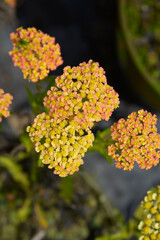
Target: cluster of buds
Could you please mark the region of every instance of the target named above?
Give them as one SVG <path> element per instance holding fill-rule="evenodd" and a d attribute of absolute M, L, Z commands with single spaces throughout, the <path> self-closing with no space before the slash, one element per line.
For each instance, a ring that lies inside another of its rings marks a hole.
<path fill-rule="evenodd" d="M 54 168 L 54 173 L 59 175 L 60 177 L 64 177 L 69 174 L 73 174 L 74 172 L 79 170 L 79 166 L 84 163 L 83 162 L 82 158 L 89 147 L 91 146 L 94 139 L 94 135 L 92 133 L 89 129 L 82 130 L 82 129 L 77 130 L 76 125 L 72 125 L 66 120 L 60 120 L 56 122 L 54 118 L 52 118 L 48 115 L 46 113 L 42 113 L 36 117 L 32 126 L 27 126 L 27 133 L 28 131 L 32 142 L 34 142 L 35 146 L 35 150 L 40 153 L 40 158 L 44 164 L 48 164 L 48 168 Z"/>
<path fill-rule="evenodd" d="M 159 185 L 155 192 L 151 191 L 149 191 L 148 190 L 147 195 L 141 205 L 142 205 L 143 213 L 144 214 L 143 218 L 140 222 L 138 228 L 141 232 L 141 238 L 140 236 L 139 240 L 156 240 L 160 239 L 160 187 Z"/>
<path fill-rule="evenodd" d="M 112 132 L 111 135 L 113 140 L 115 140 L 115 143 L 108 147 L 108 153 L 114 160 L 117 168 L 122 168 L 125 170 L 131 170 L 134 166 L 134 162 L 137 162 L 142 169 L 150 169 L 153 165 L 155 166 L 159 163 L 160 153 L 160 134 L 157 133 L 156 123 L 157 121 L 156 115 L 153 115 L 141 109 L 138 113 L 134 112 L 129 115 L 127 120 L 121 119 L 111 127 Z"/>
<path fill-rule="evenodd" d="M 2 121 L 2 117 L 3 117 L 7 118 L 10 114 L 9 110 L 8 109 L 10 104 L 11 104 L 13 97 L 8 93 L 4 94 L 4 92 L 1 88 L 0 90 L 0 122 Z"/>
<path fill-rule="evenodd" d="M 107 121 L 110 117 L 114 109 L 118 107 L 119 103 L 119 99 L 117 94 L 112 87 L 107 84 L 107 80 L 103 68 L 99 67 L 99 64 L 94 62 L 91 59 L 88 63 L 84 62 L 77 67 L 72 68 L 68 66 L 64 68 L 63 74 L 56 78 L 56 82 L 58 89 L 56 87 L 52 87 L 47 93 L 47 95 L 44 99 L 44 105 L 49 108 L 49 115 L 55 118 L 56 116 L 61 119 L 68 118 L 76 122 L 83 128 L 87 127 L 91 128 L 95 122 L 97 122 L 103 119 Z"/>
<path fill-rule="evenodd" d="M 8 52 L 11 56 L 15 66 L 16 66 L 20 67 L 23 73 L 25 79 L 28 79 L 33 82 L 36 82 L 43 79 L 47 76 L 48 76 L 49 70 L 54 70 L 60 65 L 63 63 L 61 56 L 60 48 L 59 44 L 55 44 L 55 38 L 41 32 L 34 28 L 23 29 L 22 27 L 21 27 L 17 29 L 15 33 L 11 33 L 10 37 L 12 41 L 13 45 L 13 51 Z"/>

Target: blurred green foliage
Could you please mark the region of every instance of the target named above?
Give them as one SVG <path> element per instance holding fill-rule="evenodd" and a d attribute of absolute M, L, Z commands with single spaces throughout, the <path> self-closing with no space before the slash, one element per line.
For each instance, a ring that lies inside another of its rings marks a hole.
<path fill-rule="evenodd" d="M 128 32 L 132 37 L 133 43 L 137 52 L 138 57 L 140 62 L 139 67 L 141 68 L 145 68 L 145 72 L 146 70 L 154 80 L 160 80 L 160 70 L 159 66 L 160 66 L 159 62 L 160 56 L 160 30 L 159 26 L 160 16 L 160 4 L 158 0 L 153 1 L 145 0 L 139 0 L 141 1 L 133 0 L 128 0 L 125 5 L 124 12 L 126 16 L 126 21 L 128 28 Z"/>
<path fill-rule="evenodd" d="M 98 131 L 96 135 L 95 139 L 93 143 L 93 146 L 90 148 L 89 148 L 87 152 L 92 152 L 96 151 L 100 153 L 110 164 L 113 164 L 113 160 L 112 159 L 108 154 L 108 146 L 112 144 L 114 142 L 111 137 L 111 130 L 112 129 L 108 128 L 102 131 Z"/>

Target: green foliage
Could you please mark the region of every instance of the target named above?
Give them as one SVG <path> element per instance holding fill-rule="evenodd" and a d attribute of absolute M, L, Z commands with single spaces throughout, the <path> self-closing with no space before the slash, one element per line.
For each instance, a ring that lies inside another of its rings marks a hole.
<path fill-rule="evenodd" d="M 125 0 L 124 3 L 124 7 L 123 11 L 125 23 L 127 27 L 126 30 L 126 37 L 131 43 L 131 48 L 133 49 L 134 55 L 133 55 L 136 61 L 137 68 L 139 69 L 141 73 L 145 74 L 147 76 L 147 80 L 159 95 L 160 93 L 160 89 L 159 85 L 160 75 L 159 61 L 160 51 L 159 45 L 160 35 L 159 27 L 160 5 L 158 1 L 146 0 L 133 1 Z"/>
<path fill-rule="evenodd" d="M 20 184 L 24 190 L 24 191 L 28 192 L 29 190 L 29 180 L 27 174 L 22 171 L 22 169 L 19 164 L 15 163 L 13 159 L 13 158 L 5 156 L 0 156 L 0 164 L 7 169 L 9 173 L 10 173 L 14 180 Z"/>
<path fill-rule="evenodd" d="M 22 46 L 28 46 L 29 44 L 29 42 L 25 41 L 22 39 L 20 39 L 18 43 Z"/>
<path fill-rule="evenodd" d="M 122 239 L 120 240 L 124 239 L 127 240 L 125 239 L 129 240 L 129 236 L 130 237 L 128 233 L 124 232 L 120 233 L 113 234 L 111 235 L 112 234 L 107 234 L 103 236 L 97 238 L 94 240 L 119 240 Z"/>
<path fill-rule="evenodd" d="M 25 159 L 29 156 L 29 153 L 23 152 L 21 151 L 17 153 L 14 159 L 15 159 L 16 162 L 21 161 Z"/>
<path fill-rule="evenodd" d="M 119 211 L 115 209 L 116 217 L 117 215 L 117 220 L 119 223 L 119 229 L 117 229 L 117 232 L 112 233 L 108 233 L 102 236 L 97 237 L 95 240 L 121 240 L 123 239 L 128 240 L 132 238 L 130 237 L 136 236 L 134 237 L 138 236 L 138 229 L 137 231 L 138 222 L 136 218 L 135 217 L 131 218 L 129 222 L 127 223 L 126 224 L 123 218 L 119 212 Z"/>
<path fill-rule="evenodd" d="M 26 198 L 22 206 L 16 211 L 15 210 L 11 216 L 11 219 L 12 217 L 14 223 L 17 224 L 18 224 L 22 223 L 26 221 L 31 211 L 31 200 L 30 198 Z"/>
<path fill-rule="evenodd" d="M 20 136 L 20 141 L 23 145 L 24 143 L 25 148 L 26 146 L 26 151 L 29 153 L 33 148 L 33 143 L 32 143 L 28 134 L 29 133 L 23 132 Z"/>
<path fill-rule="evenodd" d="M 43 82 L 47 82 L 48 84 L 46 88 L 42 93 L 41 90 L 40 82 L 37 82 L 37 87 L 38 93 L 37 95 L 39 104 L 43 105 L 43 100 L 46 95 L 47 95 L 47 91 L 53 86 L 56 86 L 55 80 L 57 76 L 51 75 L 53 76 L 49 76 L 45 78 L 42 80 L 40 81 Z"/>
<path fill-rule="evenodd" d="M 49 76 L 45 78 L 39 82 L 36 82 L 36 86 L 37 92 L 35 96 L 33 93 L 27 85 L 25 85 L 26 90 L 28 95 L 29 102 L 35 115 L 37 115 L 41 113 L 44 109 L 43 100 L 46 95 L 47 95 L 47 91 L 53 86 L 56 86 L 55 82 L 56 76 Z M 41 83 L 44 83 L 42 82 L 47 82 L 48 84 L 45 90 L 42 93 L 42 88 Z"/>
<path fill-rule="evenodd" d="M 97 151 L 111 164 L 113 164 L 113 160 L 112 159 L 108 154 L 108 146 L 112 144 L 114 142 L 111 137 L 111 129 L 109 128 L 107 129 L 106 129 L 102 131 L 98 131 L 95 138 L 93 145 L 91 148 L 89 148 L 87 152 L 90 152 Z"/>
<path fill-rule="evenodd" d="M 26 84 L 25 86 L 28 96 L 29 102 L 35 115 L 39 114 L 40 110 L 40 107 L 38 103 L 37 102 L 36 98 L 32 92 Z"/>
<path fill-rule="evenodd" d="M 44 167 L 44 164 L 42 162 L 42 158 L 41 160 L 39 156 L 38 161 L 38 167 Z"/>
<path fill-rule="evenodd" d="M 41 227 L 46 228 L 48 227 L 48 223 L 45 217 L 45 215 L 41 207 L 37 202 L 34 206 L 35 213 L 38 221 Z"/>
<path fill-rule="evenodd" d="M 58 77 L 54 75 L 47 76 L 46 78 L 43 79 L 42 81 L 47 82 L 50 84 L 48 85 L 50 89 L 51 86 L 56 86 L 56 84 L 55 84 L 55 80 Z M 49 85 L 50 85 L 50 86 Z"/>
<path fill-rule="evenodd" d="M 65 202 L 70 203 L 72 199 L 73 195 L 73 189 L 74 185 L 73 182 L 73 178 L 72 176 L 68 176 L 64 178 L 62 178 L 60 188 L 60 194 L 59 194 L 60 196 Z"/>

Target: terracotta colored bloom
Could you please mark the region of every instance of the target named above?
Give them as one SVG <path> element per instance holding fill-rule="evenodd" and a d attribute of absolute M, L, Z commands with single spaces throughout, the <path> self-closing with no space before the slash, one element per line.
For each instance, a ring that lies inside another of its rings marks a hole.
<path fill-rule="evenodd" d="M 33 82 L 36 82 L 45 78 L 48 74 L 50 70 L 54 70 L 60 65 L 63 63 L 61 56 L 60 48 L 59 44 L 55 44 L 55 38 L 49 36 L 49 35 L 45 34 L 39 30 L 32 28 L 23 29 L 22 27 L 21 27 L 17 29 L 15 33 L 11 33 L 10 37 L 12 41 L 13 45 L 13 51 L 9 52 L 11 56 L 15 66 L 16 66 L 20 67 L 23 73 L 25 79 L 29 78 L 28 79 Z"/>
<path fill-rule="evenodd" d="M 4 94 L 4 92 L 1 88 L 0 90 L 0 122 L 2 121 L 2 117 L 3 117 L 7 118 L 10 114 L 9 110 L 8 109 L 10 104 L 11 104 L 13 97 L 8 93 Z"/>
<path fill-rule="evenodd" d="M 31 141 L 35 143 L 35 150 L 40 153 L 40 158 L 44 164 L 49 164 L 48 168 L 54 168 L 54 173 L 59 175 L 60 177 L 64 177 L 69 174 L 73 174 L 74 172 L 79 170 L 79 166 L 84 163 L 83 162 L 82 158 L 89 147 L 91 146 L 94 139 L 94 136 L 90 130 L 88 129 L 84 131 L 83 130 L 79 130 L 73 125 L 69 125 L 68 121 L 65 120 L 61 121 L 56 121 L 44 112 L 36 117 L 32 126 L 27 126 L 27 132 L 29 132 L 29 136 L 31 137 Z"/>
<path fill-rule="evenodd" d="M 143 218 L 140 222 L 138 228 L 141 232 L 141 238 L 140 236 L 139 240 L 159 240 L 160 238 L 160 186 L 155 190 L 157 191 L 149 191 L 147 192 L 147 196 L 145 197 L 143 202 L 141 203 L 143 211 Z"/>
<path fill-rule="evenodd" d="M 115 162 L 117 168 L 122 168 L 125 170 L 131 170 L 134 166 L 134 162 L 137 162 L 142 169 L 150 169 L 153 165 L 155 166 L 159 163 L 160 155 L 160 134 L 157 133 L 156 123 L 157 121 L 156 115 L 153 115 L 141 109 L 138 113 L 134 112 L 129 115 L 127 120 L 121 119 L 111 127 L 112 133 L 111 135 L 113 140 L 115 140 L 115 143 L 108 147 L 108 154 L 112 157 Z"/>
<path fill-rule="evenodd" d="M 99 67 L 99 63 L 94 63 L 91 59 L 88 63 L 82 63 L 77 67 L 65 67 L 64 72 L 61 76 L 56 78 L 57 87 L 61 90 L 59 90 L 53 86 L 47 94 L 48 96 L 44 98 L 44 105 L 49 108 L 49 115 L 53 117 L 57 117 L 63 119 L 68 118 L 80 124 L 79 126 L 92 128 L 94 122 L 97 122 L 103 119 L 108 120 L 110 117 L 114 109 L 118 107 L 119 101 L 118 95 L 111 86 L 108 85 L 106 77 L 105 77 L 103 68 Z"/>

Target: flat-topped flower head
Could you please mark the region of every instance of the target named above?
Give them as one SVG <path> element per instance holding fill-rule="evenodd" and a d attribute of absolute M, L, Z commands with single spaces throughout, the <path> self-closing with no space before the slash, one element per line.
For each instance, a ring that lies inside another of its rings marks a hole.
<path fill-rule="evenodd" d="M 143 215 L 141 220 L 138 226 L 138 228 L 141 232 L 141 236 L 140 236 L 139 240 L 159 240 L 160 238 L 160 186 L 158 186 L 158 188 L 154 191 L 149 191 L 147 192 L 147 196 L 145 196 L 144 200 L 141 204 L 141 207 L 143 211 Z"/>
<path fill-rule="evenodd" d="M 1 88 L 0 90 L 0 122 L 2 121 L 2 117 L 3 117 L 7 118 L 10 114 L 9 110 L 8 109 L 10 104 L 11 104 L 13 97 L 8 93 L 5 94 L 3 90 Z"/>
<path fill-rule="evenodd" d="M 118 95 L 111 86 L 108 85 L 106 77 L 105 77 L 103 68 L 100 68 L 98 63 L 94 63 L 91 59 L 88 63 L 82 63 L 77 67 L 65 67 L 64 72 L 61 76 L 56 78 L 56 82 L 59 89 L 52 87 L 47 93 L 48 96 L 44 98 L 44 105 L 48 107 L 50 116 L 57 116 L 62 119 L 67 118 L 71 118 L 72 115 L 72 120 L 78 122 L 79 125 L 86 126 L 91 128 L 94 122 L 97 122 L 103 119 L 108 120 L 110 117 L 114 109 L 118 107 L 119 101 Z"/>
<path fill-rule="evenodd" d="M 12 41 L 13 45 L 13 51 L 9 52 L 11 56 L 15 66 L 16 66 L 20 67 L 23 73 L 25 79 L 28 79 L 33 82 L 36 82 L 43 79 L 48 76 L 48 74 L 50 70 L 54 70 L 60 65 L 63 63 L 61 55 L 60 48 L 59 44 L 55 44 L 55 38 L 43 33 L 43 32 L 34 28 L 35 27 L 31 28 L 24 29 L 21 27 L 17 29 L 15 33 L 11 33 L 10 37 Z"/>
<path fill-rule="evenodd" d="M 79 166 L 83 164 L 82 158 L 89 147 L 91 146 L 94 139 L 94 135 L 92 133 L 89 129 L 82 130 L 82 129 L 78 130 L 74 125 L 70 125 L 68 121 L 64 120 L 60 121 L 56 121 L 48 115 L 47 116 L 45 112 L 36 117 L 32 126 L 27 126 L 27 133 L 28 131 L 32 142 L 34 142 L 35 146 L 35 150 L 40 153 L 40 158 L 44 164 L 48 164 L 48 168 L 54 168 L 54 173 L 59 175 L 60 177 L 64 177 L 70 175 L 79 170 Z"/>
<path fill-rule="evenodd" d="M 152 114 L 141 109 L 138 113 L 134 112 L 129 115 L 127 120 L 121 119 L 111 127 L 112 132 L 111 135 L 113 140 L 115 140 L 115 143 L 108 147 L 108 154 L 112 157 L 115 162 L 117 168 L 122 168 L 125 170 L 131 170 L 134 166 L 134 162 L 137 162 L 142 169 L 150 169 L 153 165 L 155 166 L 159 163 L 160 155 L 160 134 L 157 133 L 156 123 L 157 121 L 156 115 L 152 115 Z"/>
<path fill-rule="evenodd" d="M 57 86 L 62 89 L 66 92 L 70 92 L 74 91 L 78 92 L 83 92 L 87 94 L 91 92 L 94 92 L 97 88 L 98 90 L 103 86 L 101 85 L 107 84 L 107 80 L 105 74 L 105 72 L 103 68 L 98 65 L 100 64 L 89 59 L 89 63 L 84 62 L 79 64 L 79 66 L 75 67 L 66 66 L 63 71 L 63 74 L 55 79 Z"/>

